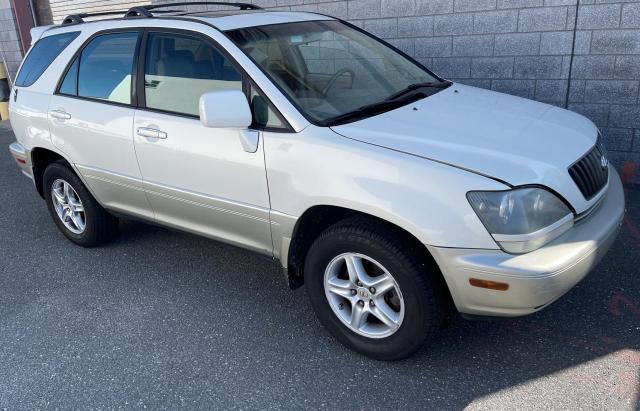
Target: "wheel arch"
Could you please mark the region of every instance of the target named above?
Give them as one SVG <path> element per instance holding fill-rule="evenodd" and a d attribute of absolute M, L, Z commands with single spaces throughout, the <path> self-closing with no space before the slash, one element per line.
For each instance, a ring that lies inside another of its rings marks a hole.
<path fill-rule="evenodd" d="M 75 172 L 69 161 L 60 153 L 44 147 L 35 147 L 31 149 L 31 161 L 35 186 L 38 193 L 44 199 L 43 184 L 43 179 L 44 173 L 47 167 L 54 162 L 61 161 L 67 164 Z"/>
<path fill-rule="evenodd" d="M 442 280 L 442 284 L 445 288 L 449 299 L 452 301 L 447 284 L 437 263 L 427 248 L 413 233 L 399 225 L 372 214 L 350 208 L 331 205 L 317 205 L 309 208 L 297 219 L 293 231 L 287 257 L 286 274 L 291 288 L 296 289 L 304 284 L 304 265 L 309 249 L 317 237 L 328 228 L 345 220 L 355 218 L 361 218 L 374 226 L 381 225 L 390 230 L 394 235 L 398 236 L 408 243 L 412 249 L 419 253 L 420 257 L 426 265 L 437 269 L 438 277 Z"/>

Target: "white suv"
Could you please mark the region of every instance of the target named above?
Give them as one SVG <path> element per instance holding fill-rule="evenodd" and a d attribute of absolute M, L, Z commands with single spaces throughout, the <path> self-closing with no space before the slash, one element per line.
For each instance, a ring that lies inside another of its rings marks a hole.
<path fill-rule="evenodd" d="M 177 10 L 185 3 L 133 8 L 117 19 L 83 22 L 87 15 L 70 15 L 62 25 L 33 29 L 34 43 L 20 69 L 10 101 L 11 122 L 18 141 L 9 147 L 22 171 L 33 180 L 60 231 L 75 244 L 91 248 L 114 237 L 120 216 L 134 217 L 248 248 L 280 261 L 291 288 L 305 284 L 317 316 L 336 338 L 353 349 L 379 359 L 406 358 L 439 329 L 450 308 L 468 317 L 525 315 L 543 309 L 574 286 L 596 265 L 615 239 L 625 208 L 620 178 L 608 161 L 595 124 L 581 116 L 554 106 L 445 81 L 400 51 L 349 23 L 319 14 L 263 11 L 243 3 L 231 12 L 188 13 Z"/>

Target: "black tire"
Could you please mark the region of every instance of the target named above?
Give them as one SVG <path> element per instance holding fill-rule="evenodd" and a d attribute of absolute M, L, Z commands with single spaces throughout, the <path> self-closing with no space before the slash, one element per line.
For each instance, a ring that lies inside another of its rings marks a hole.
<path fill-rule="evenodd" d="M 400 231 L 378 222 L 363 218 L 353 218 L 334 225 L 322 233 L 311 246 L 305 262 L 304 274 L 307 291 L 314 309 L 321 323 L 342 343 L 351 349 L 378 360 L 397 360 L 405 358 L 413 354 L 441 328 L 446 310 L 446 301 L 443 281 L 437 268 L 424 257 L 424 253 Z M 374 259 L 390 272 L 396 281 L 404 300 L 405 308 L 404 319 L 398 329 L 391 335 L 383 338 L 370 338 L 357 333 L 344 324 L 333 311 L 325 294 L 324 285 L 325 271 L 331 261 L 342 253 L 356 253 L 365 255 Z"/>
<path fill-rule="evenodd" d="M 60 161 L 50 164 L 45 170 L 43 178 L 43 193 L 50 214 L 59 230 L 71 241 L 80 246 L 89 248 L 101 245 L 111 240 L 117 235 L 118 227 L 118 219 L 110 214 L 101 206 L 97 202 L 87 189 L 79 178 L 65 162 Z M 75 233 L 65 226 L 55 210 L 52 195 L 52 189 L 53 185 L 56 180 L 64 180 L 73 188 L 82 202 L 84 209 L 86 226 L 81 234 Z"/>

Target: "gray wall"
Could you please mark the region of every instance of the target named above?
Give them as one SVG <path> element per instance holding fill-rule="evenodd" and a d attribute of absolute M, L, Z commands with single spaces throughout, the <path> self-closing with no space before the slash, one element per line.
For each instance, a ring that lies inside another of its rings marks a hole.
<path fill-rule="evenodd" d="M 619 166 L 626 161 L 640 162 L 640 0 L 581 0 L 578 5 L 576 0 L 268 0 L 252 0 L 255 4 L 289 10 L 303 10 L 324 13 L 346 19 L 384 38 L 420 60 L 440 75 L 464 83 L 530 98 L 568 108 L 588 116 L 602 129 L 615 164 Z M 140 2 L 80 0 L 50 0 L 55 22 L 59 22 L 65 14 L 75 11 L 125 7 Z"/>
<path fill-rule="evenodd" d="M 15 19 L 10 0 L 0 0 L 0 60 L 3 55 L 7 63 L 7 68 L 10 76 L 13 78 L 17 70 L 22 59 L 22 55 L 20 45 Z"/>
<path fill-rule="evenodd" d="M 67 15 L 82 12 L 97 12 L 102 11 L 127 9 L 137 5 L 149 4 L 152 1 L 146 0 L 110 0 L 106 1 L 102 0 L 35 0 L 36 4 L 48 3 L 52 19 L 54 23 L 59 24 Z M 176 2 L 183 0 L 175 0 Z"/>

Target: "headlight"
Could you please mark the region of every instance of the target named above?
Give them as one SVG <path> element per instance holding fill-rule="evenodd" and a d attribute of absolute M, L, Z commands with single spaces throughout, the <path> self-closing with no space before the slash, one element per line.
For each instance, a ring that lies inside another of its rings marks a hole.
<path fill-rule="evenodd" d="M 467 197 L 471 205 L 486 228 L 503 250 L 509 253 L 518 254 L 526 253 L 537 249 L 556 238 L 570 228 L 573 224 L 573 214 L 565 204 L 553 194 L 541 188 L 521 188 L 505 191 L 483 192 L 468 192 Z"/>

